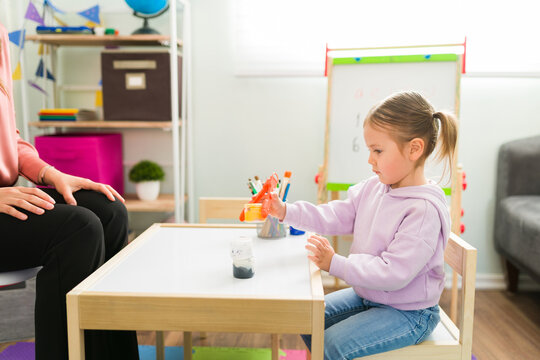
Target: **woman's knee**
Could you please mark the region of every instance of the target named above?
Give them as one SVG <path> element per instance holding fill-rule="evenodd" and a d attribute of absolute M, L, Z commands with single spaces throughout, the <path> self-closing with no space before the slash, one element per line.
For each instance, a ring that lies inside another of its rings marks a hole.
<path fill-rule="evenodd" d="M 120 200 L 116 199 L 112 201 L 105 196 L 104 194 L 92 191 L 85 191 L 80 194 L 81 201 L 81 205 L 88 208 L 97 215 L 105 226 L 123 226 L 127 224 L 128 220 L 128 213 L 126 207 Z"/>
<path fill-rule="evenodd" d="M 83 252 L 89 255 L 93 255 L 91 258 L 98 259 L 100 263 L 103 261 L 105 249 L 104 242 L 104 233 L 102 224 L 99 218 L 91 211 L 82 207 L 75 206 L 73 207 L 66 225 L 66 229 L 65 236 L 72 239 L 72 246 L 77 255 L 81 256 Z M 68 207 L 72 205 L 64 205 Z"/>

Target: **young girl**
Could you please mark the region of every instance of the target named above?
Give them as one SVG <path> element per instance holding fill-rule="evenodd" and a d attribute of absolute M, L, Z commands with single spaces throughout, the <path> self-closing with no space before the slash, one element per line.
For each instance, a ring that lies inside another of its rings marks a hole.
<path fill-rule="evenodd" d="M 420 343 L 433 331 L 439 321 L 438 302 L 444 285 L 444 251 L 450 231 L 449 212 L 442 189 L 424 176 L 424 163 L 438 144 L 438 158 L 452 160 L 457 138 L 457 125 L 453 115 L 435 111 L 429 102 L 416 92 L 400 92 L 389 97 L 371 109 L 364 122 L 364 138 L 370 153 L 368 161 L 376 175 L 350 188 L 346 200 L 338 200 L 317 206 L 303 201 L 284 205 L 275 194 L 271 198 L 270 214 L 295 227 L 323 234 L 355 234 L 349 256 L 345 257 L 335 253 L 328 240 L 318 235 L 311 236 L 306 247 L 312 254 L 308 256 L 319 268 L 347 282 L 352 287 L 331 293 L 325 297 L 325 360 L 352 359 Z M 310 347 L 310 336 L 303 336 L 305 343 Z"/>

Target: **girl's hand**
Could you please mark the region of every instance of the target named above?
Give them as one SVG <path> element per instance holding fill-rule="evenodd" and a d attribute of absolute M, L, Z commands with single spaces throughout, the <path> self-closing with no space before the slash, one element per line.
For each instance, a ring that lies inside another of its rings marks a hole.
<path fill-rule="evenodd" d="M 268 210 L 268 214 L 277 218 L 281 221 L 283 220 L 286 214 L 286 207 L 285 202 L 284 204 L 276 193 L 270 193 L 270 197 L 269 202 Z"/>
<path fill-rule="evenodd" d="M 57 192 L 63 196 L 67 204 L 74 205 L 78 204 L 72 194 L 75 192 L 82 189 L 91 190 L 103 193 L 110 201 L 115 201 L 115 197 L 124 202 L 126 201 L 109 185 L 94 182 L 91 180 L 66 174 L 63 173 L 51 167 L 45 174 L 43 182 L 48 185 L 54 186 Z"/>
<path fill-rule="evenodd" d="M 29 217 L 15 207 L 17 207 L 39 215 L 43 214 L 45 210 L 50 210 L 54 208 L 55 201 L 47 194 L 43 191 L 37 188 L 15 187 L 0 187 L 0 213 L 4 213 L 21 220 L 25 220 Z"/>
<path fill-rule="evenodd" d="M 310 250 L 312 254 L 308 255 L 308 258 L 316 264 L 320 269 L 325 271 L 329 271 L 331 262 L 335 252 L 329 242 L 326 238 L 316 234 L 313 234 L 307 239 L 308 243 L 305 247 L 309 252 Z"/>

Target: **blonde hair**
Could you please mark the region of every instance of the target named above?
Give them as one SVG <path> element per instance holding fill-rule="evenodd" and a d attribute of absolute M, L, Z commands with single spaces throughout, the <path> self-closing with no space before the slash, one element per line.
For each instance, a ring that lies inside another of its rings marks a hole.
<path fill-rule="evenodd" d="M 396 93 L 385 99 L 370 110 L 364 122 L 364 126 L 368 125 L 388 131 L 401 149 L 405 143 L 415 138 L 421 138 L 424 142 L 424 152 L 415 165 L 420 167 L 439 144 L 436 158 L 439 162 L 447 158 L 451 168 L 457 141 L 458 129 L 457 121 L 454 115 L 448 112 L 436 112 L 431 104 L 418 92 L 410 91 Z"/>

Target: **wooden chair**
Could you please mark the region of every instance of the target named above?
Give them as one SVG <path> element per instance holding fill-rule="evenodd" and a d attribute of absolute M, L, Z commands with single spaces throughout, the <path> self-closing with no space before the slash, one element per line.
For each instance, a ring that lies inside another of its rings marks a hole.
<path fill-rule="evenodd" d="M 199 200 L 199 223 L 207 223 L 208 219 L 223 219 L 236 220 L 238 221 L 240 213 L 245 204 L 251 200 L 250 198 L 232 197 L 213 198 L 209 197 L 201 197 Z"/>
<path fill-rule="evenodd" d="M 250 198 L 235 198 L 229 197 L 217 198 L 201 197 L 199 200 L 199 223 L 207 223 L 208 219 L 238 219 L 243 206 L 250 201 Z M 279 360 L 279 334 L 271 334 L 272 350 L 272 360 Z M 191 352 L 191 348 L 192 332 L 184 332 L 184 353 Z M 201 333 L 202 338 L 206 338 L 206 333 Z"/>
<path fill-rule="evenodd" d="M 433 359 L 442 360 L 471 360 L 475 289 L 476 264 L 477 258 L 477 250 L 452 232 L 445 251 L 445 262 L 462 278 L 461 299 L 461 304 L 458 314 L 458 320 L 455 324 L 442 309 L 440 309 L 441 321 L 430 336 L 423 343 L 391 351 L 360 358 L 364 360 L 385 360 L 414 359 L 429 360 Z"/>

